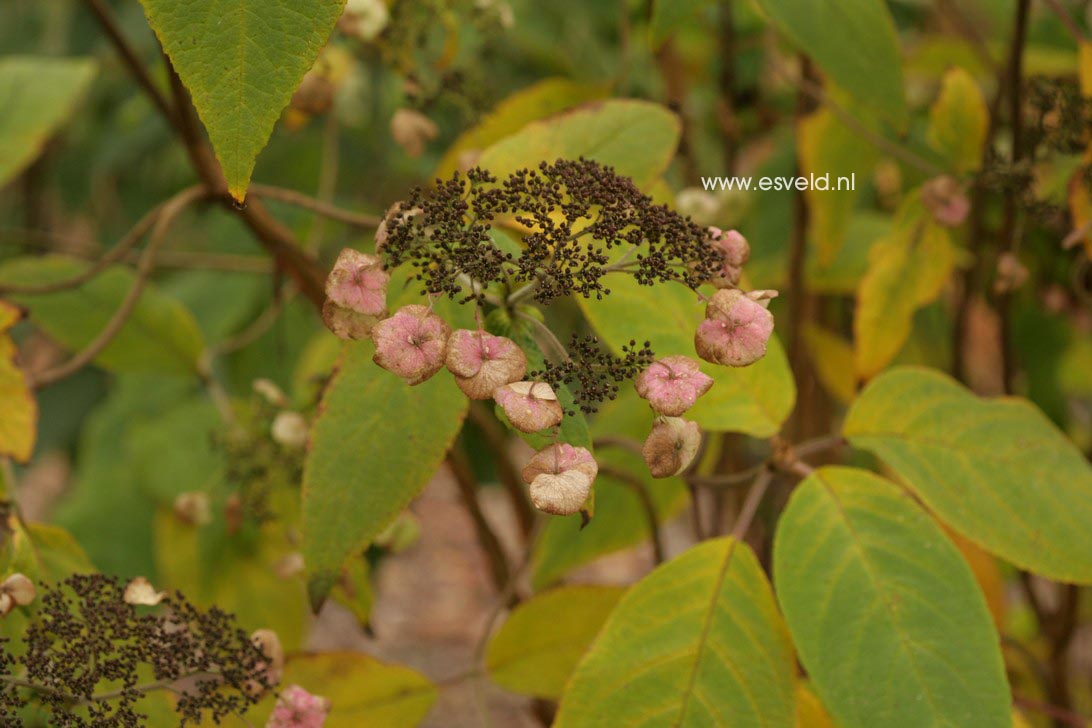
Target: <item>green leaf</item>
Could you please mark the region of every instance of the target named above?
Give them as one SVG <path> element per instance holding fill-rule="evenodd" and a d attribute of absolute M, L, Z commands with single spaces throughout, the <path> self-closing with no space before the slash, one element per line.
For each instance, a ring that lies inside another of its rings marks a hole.
<path fill-rule="evenodd" d="M 354 652 L 328 652 L 315 654 L 293 656 L 286 663 L 282 685 L 298 685 L 313 694 L 327 698 L 331 703 L 331 709 L 323 728 L 359 728 L 363 726 L 381 726 L 385 728 L 412 728 L 420 724 L 429 713 L 438 696 L 437 689 L 421 674 L 404 666 L 386 664 L 367 655 Z M 246 715 L 252 725 L 265 725 L 276 699 L 276 695 L 271 695 Z"/>
<path fill-rule="evenodd" d="M 812 58 L 834 83 L 849 93 L 861 105 L 879 113 L 900 127 L 907 121 L 907 108 L 903 88 L 903 74 L 896 28 L 884 0 L 756 0 L 757 4 L 775 27 L 803 52 Z"/>
<path fill-rule="evenodd" d="M 681 285 L 669 284 L 657 286 L 656 291 L 638 284 L 629 276 L 615 273 L 606 282 L 611 292 L 603 301 L 579 298 L 579 303 L 596 332 L 617 354 L 630 340 L 649 341 L 657 357 L 682 354 L 695 357 L 693 335 L 704 314 L 698 296 Z M 703 362 L 701 369 L 715 380 L 714 385 L 686 415 L 709 431 L 735 431 L 758 437 L 768 437 L 776 433 L 792 409 L 795 399 L 795 388 L 784 352 L 777 338 L 772 337 L 765 357 L 749 367 L 737 368 L 722 367 Z"/>
<path fill-rule="evenodd" d="M 677 116 L 662 106 L 650 102 L 634 100 L 610 100 L 589 103 L 547 119 L 531 123 L 486 149 L 476 164 L 501 178 L 521 168 L 537 168 L 542 161 L 551 162 L 560 158 L 575 159 L 582 156 L 614 167 L 618 174 L 631 177 L 638 186 L 645 187 L 657 179 L 673 158 L 681 133 L 681 127 Z"/>
<path fill-rule="evenodd" d="M 258 155 L 266 144 L 279 117 L 328 38 L 345 4 L 345 0 L 191 0 L 181 3 L 175 0 L 141 0 L 150 24 L 184 85 L 189 91 L 223 169 L 231 195 L 242 202 Z"/>
<path fill-rule="evenodd" d="M 410 501 L 432 477 L 462 425 L 468 402 L 448 376 L 438 376 L 411 388 L 403 380 L 372 363 L 373 346 L 364 342 L 345 345 L 338 370 L 325 393 L 311 435 L 311 447 L 305 464 L 303 486 L 303 551 L 311 583 L 309 588 L 313 606 L 320 605 L 340 574 L 346 556 L 363 549 Z"/>
<path fill-rule="evenodd" d="M 800 122 L 798 132 L 798 149 L 802 175 L 813 175 L 818 179 L 825 179 L 829 189 L 821 190 L 810 187 L 804 194 L 807 200 L 811 226 L 811 239 L 817 250 L 819 265 L 826 266 L 831 264 L 842 247 L 858 196 L 858 183 L 862 186 L 878 155 L 874 147 L 861 141 L 860 134 L 846 126 L 827 109 L 821 109 Z M 851 182 L 853 189 L 840 189 L 843 182 Z"/>
<path fill-rule="evenodd" d="M 613 725 L 732 726 L 793 726 L 795 717 L 794 658 L 788 634 L 775 605 L 771 588 L 749 547 L 726 537 L 701 543 L 656 570 L 632 587 L 619 603 L 574 674 L 562 699 L 555 727 L 564 728 Z"/>
<path fill-rule="evenodd" d="M 566 78 L 547 78 L 517 91 L 503 100 L 475 126 L 461 134 L 444 155 L 433 176 L 444 180 L 459 169 L 462 155 L 477 153 L 504 138 L 517 132 L 529 123 L 549 116 L 604 95 L 606 90 L 602 87 L 576 83 Z"/>
<path fill-rule="evenodd" d="M 4 109 L 0 117 L 0 187 L 5 186 L 40 154 L 47 140 L 69 118 L 96 74 L 96 63 L 91 59 L 10 56 L 0 59 L 0 108 Z"/>
<path fill-rule="evenodd" d="M 517 607 L 490 641 L 485 656 L 485 666 L 494 682 L 507 690 L 520 694 L 556 700 L 560 697 L 572 672 L 625 590 L 621 588 L 589 585 L 570 585 L 560 587 L 537 595 Z"/>
<path fill-rule="evenodd" d="M 653 479 L 641 456 L 621 448 L 598 448 L 595 456 L 601 467 L 594 488 L 596 515 L 582 529 L 580 516 L 554 517 L 547 520 L 535 547 L 532 564 L 532 581 L 537 589 L 554 582 L 570 570 L 588 563 L 601 556 L 633 546 L 650 538 L 647 510 L 632 489 L 608 471 L 613 468 L 626 471 L 644 483 L 661 525 L 684 508 L 688 500 L 686 487 L 679 478 Z M 603 407 L 593 421 L 593 436 L 620 436 L 643 441 L 651 428 L 653 415 L 646 402 L 630 389 Z"/>
<path fill-rule="evenodd" d="M 837 724 L 846 728 L 872 728 L 895 720 L 898 725 L 1004 728 L 1010 724 L 1010 698 L 996 632 L 983 597 L 967 564 L 936 523 L 899 487 L 867 471 L 843 467 L 826 467 L 813 472 L 795 491 L 779 522 L 774 547 L 774 575 L 778 598 L 803 663 L 817 693 Z"/>
<path fill-rule="evenodd" d="M 947 230 L 931 221 L 916 200 L 910 200 L 891 234 L 873 245 L 869 253 L 869 268 L 860 285 L 854 319 L 855 348 L 857 375 L 866 380 L 878 373 L 893 360 L 910 336 L 915 311 L 938 298 L 956 263 L 956 249 Z"/>
<path fill-rule="evenodd" d="M 147 285 L 131 315 L 114 338 L 93 361 L 97 364 L 112 371 L 193 375 L 204 346 L 202 334 L 192 315 L 177 301 L 164 295 L 151 285 Z M 26 307 L 33 322 L 59 343 L 72 350 L 82 349 L 98 335 L 121 305 L 136 277 L 127 267 L 113 266 L 78 288 L 42 295 L 16 295 L 11 297 Z M 0 264 L 0 282 L 24 285 L 42 285 L 72 278 L 86 269 L 86 263 L 62 256 L 16 258 Z"/>
<path fill-rule="evenodd" d="M 649 30 L 651 43 L 654 48 L 658 48 L 680 28 L 691 22 L 697 23 L 697 14 L 708 5 L 712 4 L 712 0 L 654 0 Z"/>
<path fill-rule="evenodd" d="M 944 75 L 940 95 L 930 110 L 928 134 L 929 144 L 952 165 L 953 171 L 963 173 L 974 171 L 981 165 L 983 148 L 988 131 L 989 113 L 985 99 L 973 77 L 966 71 L 960 68 L 953 68 Z"/>
<path fill-rule="evenodd" d="M 1088 549 L 1088 523 L 1092 521 L 1092 469 L 1079 451 L 1037 409 L 1024 400 L 1009 398 L 984 401 L 948 377 L 933 370 L 908 367 L 892 369 L 869 384 L 849 411 L 843 432 L 853 445 L 873 452 L 887 463 L 940 519 L 979 546 L 1019 566 L 1059 581 L 1092 584 L 1092 550 Z"/>

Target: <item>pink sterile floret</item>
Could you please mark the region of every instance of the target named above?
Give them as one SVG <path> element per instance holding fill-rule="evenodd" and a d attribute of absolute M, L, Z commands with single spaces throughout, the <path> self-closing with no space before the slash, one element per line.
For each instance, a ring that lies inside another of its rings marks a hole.
<path fill-rule="evenodd" d="M 459 329 L 455 331 L 449 339 L 445 363 L 454 376 L 459 387 L 470 399 L 490 399 L 498 387 L 521 380 L 526 372 L 526 357 L 521 349 L 511 339 L 492 335 L 480 330 Z"/>
<path fill-rule="evenodd" d="M 322 728 L 326 720 L 330 707 L 330 702 L 325 698 L 311 694 L 298 685 L 292 685 L 282 692 L 266 724 L 266 728 Z"/>
<path fill-rule="evenodd" d="M 731 366 L 746 366 L 765 356 L 768 341 L 774 328 L 773 316 L 762 304 L 737 289 L 718 290 L 706 308 L 706 319 L 698 326 L 695 338 L 695 348 L 701 358 L 714 363 Z"/>
<path fill-rule="evenodd" d="M 700 371 L 698 362 L 687 356 L 668 356 L 653 363 L 636 378 L 635 385 L 638 394 L 649 402 L 653 409 L 660 414 L 675 417 L 679 416 L 692 407 L 698 398 L 710 389 L 714 380 Z"/>
<path fill-rule="evenodd" d="M 412 385 L 419 384 L 433 376 L 443 366 L 450 329 L 441 318 L 422 305 L 407 305 L 397 311 L 393 316 L 378 323 L 372 331 L 372 336 L 377 348 L 373 360 L 380 366 L 405 379 Z"/>
<path fill-rule="evenodd" d="M 511 383 L 497 389 L 494 393 L 494 399 L 503 409 L 511 424 L 522 432 L 531 433 L 560 424 L 563 417 L 563 409 L 550 385 L 543 382 L 520 381 Z"/>
<path fill-rule="evenodd" d="M 543 474 L 556 474 L 570 470 L 582 472 L 593 482 L 598 474 L 598 466 L 591 452 L 585 448 L 572 446 L 566 443 L 559 443 L 547 447 L 538 452 L 531 458 L 523 469 L 522 474 L 525 483 L 531 484 L 537 476 Z"/>
<path fill-rule="evenodd" d="M 326 282 L 326 292 L 328 299 L 341 306 L 363 314 L 380 315 L 386 311 L 386 290 L 390 277 L 383 268 L 381 260 L 375 256 L 347 248 L 342 250 Z"/>
<path fill-rule="evenodd" d="M 709 233 L 712 245 L 722 256 L 722 266 L 712 280 L 713 284 L 718 287 L 732 287 L 738 284 L 741 278 L 743 266 L 749 258 L 750 251 L 749 244 L 742 234 L 735 230 L 724 231 L 716 227 L 709 227 Z"/>

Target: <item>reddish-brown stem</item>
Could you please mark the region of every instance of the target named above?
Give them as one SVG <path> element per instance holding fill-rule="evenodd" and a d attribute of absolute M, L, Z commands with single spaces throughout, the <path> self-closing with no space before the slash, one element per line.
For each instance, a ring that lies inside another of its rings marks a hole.
<path fill-rule="evenodd" d="M 478 485 L 469 462 L 461 449 L 455 447 L 448 453 L 447 463 L 456 481 L 461 499 L 474 525 L 479 543 L 488 560 L 490 571 L 494 584 L 499 591 L 504 589 L 510 578 L 510 570 L 499 539 L 486 518 L 477 499 Z"/>
<path fill-rule="evenodd" d="M 641 504 L 647 520 L 650 533 L 650 538 L 653 550 L 654 563 L 658 565 L 665 560 L 665 552 L 660 533 L 659 521 L 655 505 L 644 481 L 627 470 L 604 464 L 599 469 L 601 475 L 608 476 L 620 482 L 634 493 L 638 498 Z"/>
<path fill-rule="evenodd" d="M 508 496 L 525 540 L 529 538 L 535 521 L 533 509 L 527 497 L 521 475 L 513 463 L 508 450 L 508 437 L 504 429 L 491 412 L 481 402 L 472 402 L 469 409 L 470 418 L 481 432 L 491 450 L 498 477 Z"/>

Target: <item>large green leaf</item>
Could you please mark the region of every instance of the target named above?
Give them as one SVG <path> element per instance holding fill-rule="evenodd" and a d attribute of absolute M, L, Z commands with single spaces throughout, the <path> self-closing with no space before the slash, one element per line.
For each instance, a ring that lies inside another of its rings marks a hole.
<path fill-rule="evenodd" d="M 579 299 L 580 304 L 596 332 L 617 353 L 632 340 L 649 340 L 657 357 L 682 354 L 695 357 L 693 335 L 704 314 L 699 298 L 682 285 L 668 284 L 659 286 L 654 290 L 636 283 L 629 275 L 615 274 L 607 282 L 611 293 L 602 300 Z M 737 368 L 722 367 L 703 362 L 702 370 L 716 380 L 714 386 L 703 396 L 686 416 L 710 431 L 735 431 L 758 437 L 768 437 L 776 433 L 790 412 L 795 400 L 795 387 L 780 341 L 772 337 L 765 357 L 749 367 Z"/>
<path fill-rule="evenodd" d="M 624 592 L 623 588 L 591 585 L 568 585 L 539 594 L 517 607 L 490 641 L 485 657 L 485 665 L 493 681 L 510 691 L 531 696 L 553 699 L 559 698 L 571 673 Z"/>
<path fill-rule="evenodd" d="M 774 576 L 779 600 L 802 661 L 821 700 L 839 726 L 869 728 L 880 725 L 1008 728 L 1010 724 L 1010 701 L 999 644 L 986 604 L 968 566 L 937 524 L 899 487 L 867 471 L 841 467 L 819 468 L 796 489 L 779 522 L 774 549 Z"/>
<path fill-rule="evenodd" d="M 625 594 L 574 674 L 563 697 L 555 725 L 560 728 L 617 725 L 724 726 L 765 726 L 791 728 L 795 719 L 794 660 L 792 646 L 764 574 L 749 547 L 726 537 L 703 542 L 652 572 Z"/>
<path fill-rule="evenodd" d="M 115 371 L 133 371 L 184 375 L 194 373 L 203 348 L 203 337 L 193 316 L 178 302 L 149 285 L 143 291 L 134 311 L 114 338 L 94 360 L 96 364 Z M 77 288 L 44 295 L 18 295 L 11 297 L 29 310 L 31 320 L 59 343 L 72 350 L 82 349 L 97 336 L 121 305 L 135 279 L 133 272 L 127 267 L 114 266 Z M 86 269 L 86 263 L 62 256 L 14 258 L 0 265 L 0 282 L 24 285 L 42 285 L 72 278 Z"/>
<path fill-rule="evenodd" d="M 467 409 L 467 400 L 445 372 L 415 387 L 372 363 L 373 346 L 368 342 L 345 344 L 339 368 L 325 393 L 311 435 L 311 445 L 305 465 L 303 488 L 303 552 L 311 581 L 309 588 L 314 607 L 326 597 L 349 554 L 362 549 L 405 507 L 433 475 L 460 428 Z"/>
<path fill-rule="evenodd" d="M 560 158 L 573 159 L 585 157 L 614 167 L 619 174 L 633 178 L 637 186 L 646 187 L 664 171 L 674 155 L 681 133 L 678 117 L 662 106 L 650 102 L 634 100 L 609 100 L 600 102 L 592 102 L 543 120 L 530 123 L 517 132 L 501 140 L 483 152 L 478 165 L 501 177 L 522 168 L 537 168 L 542 161 L 552 162 Z"/>
<path fill-rule="evenodd" d="M 94 77 L 97 68 L 93 60 L 11 56 L 0 59 L 0 135 L 0 187 L 4 186 L 27 166 L 40 152 L 48 139 L 62 123 L 67 120 Z"/>
<path fill-rule="evenodd" d="M 187 0 L 141 0 L 149 21 L 184 85 L 189 91 L 222 166 L 230 192 L 238 201 L 244 198 L 257 155 L 266 144 L 281 113 L 328 38 L 346 0 Z"/>
<path fill-rule="evenodd" d="M 900 366 L 882 375 L 867 386 L 847 415 L 844 431 L 851 443 L 879 455 L 945 523 L 982 547 L 1021 567 L 1065 582 L 1092 583 L 1092 551 L 1088 547 L 1088 525 L 1092 520 L 1092 469 L 1079 451 L 1035 407 L 1021 399 L 982 400 L 942 373 L 926 369 Z"/>
<path fill-rule="evenodd" d="M 460 167 L 461 157 L 475 154 L 504 138 L 517 132 L 527 124 L 604 95 L 607 90 L 602 87 L 577 83 L 566 78 L 547 78 L 517 91 L 502 101 L 475 126 L 460 135 L 443 156 L 434 174 L 438 178 L 447 178 Z"/>
<path fill-rule="evenodd" d="M 641 457 L 627 450 L 614 447 L 600 447 L 595 454 L 601 468 L 594 487 L 595 515 L 583 528 L 580 515 L 548 518 L 536 544 L 532 566 L 532 581 L 537 588 L 553 583 L 568 571 L 600 557 L 647 541 L 650 535 L 647 511 L 637 494 L 607 469 L 617 469 L 627 472 L 644 484 L 661 525 L 684 508 L 688 499 L 685 484 L 679 478 L 653 479 Z M 631 388 L 603 407 L 593 421 L 592 436 L 620 436 L 643 441 L 651 428 L 654 415 L 646 404 Z"/>
<path fill-rule="evenodd" d="M 895 25 L 884 0 L 755 0 L 774 25 L 803 52 L 812 58 L 834 83 L 848 92 L 862 105 L 880 113 L 900 126 L 906 122 L 907 109 L 903 88 L 902 64 Z"/>

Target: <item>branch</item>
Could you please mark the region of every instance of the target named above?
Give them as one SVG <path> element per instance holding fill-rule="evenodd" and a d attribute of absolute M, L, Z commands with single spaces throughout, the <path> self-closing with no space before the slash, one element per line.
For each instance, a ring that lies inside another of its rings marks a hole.
<path fill-rule="evenodd" d="M 733 527 L 730 535 L 734 540 L 739 541 L 743 539 L 748 531 L 760 504 L 773 478 L 773 472 L 768 468 L 764 468 L 757 475 L 745 499 L 736 522 Z"/>
<path fill-rule="evenodd" d="M 259 184 L 252 184 L 248 190 L 248 197 L 252 195 L 262 198 L 277 200 L 292 205 L 306 209 L 320 215 L 354 227 L 369 228 L 377 228 L 381 222 L 380 218 L 376 216 L 349 211 L 291 189 Z"/>
<path fill-rule="evenodd" d="M 167 202 L 163 202 L 155 207 L 136 223 L 116 245 L 104 254 L 84 271 L 68 279 L 40 285 L 0 284 L 0 293 L 31 295 L 54 293 L 78 287 L 99 274 L 113 263 L 123 258 L 149 231 L 161 215 Z"/>
<path fill-rule="evenodd" d="M 600 474 L 616 479 L 636 494 L 642 505 L 648 523 L 653 550 L 654 562 L 657 566 L 665 561 L 665 551 L 660 534 L 659 521 L 655 506 L 645 482 L 627 470 L 604 464 L 599 467 Z"/>
<path fill-rule="evenodd" d="M 1078 45 L 1090 42 L 1089 38 L 1081 29 L 1058 0 L 1043 0 L 1045 5 L 1058 17 L 1069 34 Z"/>
<path fill-rule="evenodd" d="M 156 221 L 151 240 L 141 257 L 133 284 L 123 301 L 102 331 L 83 349 L 66 362 L 33 376 L 31 384 L 36 389 L 71 375 L 90 362 L 114 339 L 132 313 L 154 268 L 156 254 L 165 241 L 167 232 L 176 217 L 191 204 L 207 196 L 207 190 L 202 186 L 195 186 L 183 190 L 165 203 Z"/>
<path fill-rule="evenodd" d="M 447 454 L 447 462 L 457 483 L 461 498 L 474 524 L 480 546 L 487 556 L 494 583 L 498 591 L 503 591 L 510 578 L 510 570 L 499 539 L 486 518 L 477 499 L 477 484 L 471 467 L 464 453 L 456 446 Z"/>
<path fill-rule="evenodd" d="M 1078 728 L 1086 728 L 1089 720 L 1080 714 L 1023 696 L 1014 693 L 1013 703 L 1020 708 L 1040 713 L 1051 718 L 1057 723 Z"/>
<path fill-rule="evenodd" d="M 176 126 L 176 116 L 167 99 L 157 87 L 132 47 L 125 38 L 107 5 L 101 0 L 85 0 L 86 4 L 93 14 L 131 74 L 170 126 Z"/>

